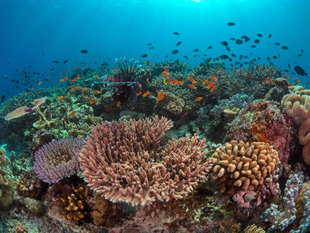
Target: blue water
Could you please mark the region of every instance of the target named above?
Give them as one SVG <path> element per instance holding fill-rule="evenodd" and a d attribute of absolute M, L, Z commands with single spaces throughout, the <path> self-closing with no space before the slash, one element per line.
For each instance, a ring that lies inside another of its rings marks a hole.
<path fill-rule="evenodd" d="M 22 91 L 22 89 L 12 89 L 11 79 L 17 79 L 15 69 L 21 70 L 26 66 L 33 66 L 27 70 L 43 72 L 54 66 L 56 73 L 50 79 L 57 81 L 64 76 L 63 71 L 67 69 L 71 70 L 75 66 L 93 66 L 95 61 L 99 63 L 106 62 L 113 64 L 115 58 L 120 56 L 131 57 L 142 61 L 149 59 L 153 62 L 163 60 L 165 55 L 169 54 L 168 59 L 179 59 L 186 61 L 183 56 L 188 56 L 190 65 L 198 65 L 201 61 L 201 57 L 194 58 L 193 50 L 197 48 L 201 51 L 196 54 L 206 53 L 209 57 L 214 57 L 224 54 L 230 55 L 219 42 L 224 40 L 229 42 L 232 53 L 248 55 L 252 51 L 252 58 L 260 56 L 264 61 L 267 56 L 281 55 L 279 59 L 272 61 L 281 68 L 286 69 L 289 63 L 293 68 L 297 63 L 310 74 L 310 29 L 310 0 L 202 0 L 198 1 L 184 0 L 70 0 L 63 1 L 57 0 L 0 0 L 0 94 L 12 95 Z M 256 49 L 249 48 L 253 43 L 237 45 L 228 39 L 231 37 L 240 38 L 241 35 L 247 35 L 252 41 L 257 38 L 256 33 L 264 34 Z M 180 53 L 176 55 L 171 55 L 177 41 L 183 41 L 182 45 L 178 47 Z M 288 46 L 288 51 L 274 45 L 275 41 Z M 306 85 L 307 77 L 296 76 Z M 154 46 L 154 50 L 149 50 L 146 44 L 150 42 Z M 236 26 L 230 27 L 225 24 L 230 21 L 235 22 Z M 47 87 L 52 83 L 44 82 L 40 87 Z M 305 50 L 302 57 L 297 56 L 301 49 Z M 89 50 L 86 55 L 79 52 L 83 49 Z M 146 59 L 139 56 L 144 53 L 149 54 Z M 51 60 L 59 60 L 61 64 L 55 64 Z M 179 36 L 172 35 L 174 31 L 180 32 Z M 267 38 L 268 33 L 272 34 L 272 39 Z M 214 49 L 206 50 L 211 44 Z M 62 60 L 69 60 L 65 65 Z"/>

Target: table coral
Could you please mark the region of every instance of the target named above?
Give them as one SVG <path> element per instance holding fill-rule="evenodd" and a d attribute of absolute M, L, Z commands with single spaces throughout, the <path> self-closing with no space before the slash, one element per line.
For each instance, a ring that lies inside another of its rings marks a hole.
<path fill-rule="evenodd" d="M 218 148 L 217 148 L 212 157 L 213 166 L 211 175 L 219 187 L 219 191 L 225 196 L 226 195 L 231 196 L 236 203 L 241 207 L 248 208 L 260 205 L 262 200 L 267 198 L 265 197 L 269 195 L 276 195 L 278 191 L 277 184 L 280 163 L 277 151 L 272 148 L 269 144 L 262 142 L 254 142 L 250 144 L 249 142 L 237 141 L 233 140 Z M 255 204 L 251 202 L 255 200 Z"/>

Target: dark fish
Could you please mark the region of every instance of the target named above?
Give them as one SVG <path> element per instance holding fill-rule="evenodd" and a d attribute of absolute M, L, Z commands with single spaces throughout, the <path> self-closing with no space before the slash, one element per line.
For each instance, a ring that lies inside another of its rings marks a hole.
<path fill-rule="evenodd" d="M 257 35 L 258 37 L 262 37 L 263 35 L 259 33 Z"/>
<path fill-rule="evenodd" d="M 79 52 L 83 53 L 88 53 L 88 51 L 84 49 Z"/>
<path fill-rule="evenodd" d="M 64 60 L 63 63 L 65 64 L 69 61 L 66 60 Z"/>
<path fill-rule="evenodd" d="M 149 55 L 145 54 L 139 55 L 143 58 L 145 58 Z"/>
<path fill-rule="evenodd" d="M 301 67 L 297 65 L 297 66 L 294 67 L 295 72 L 300 75 L 303 76 L 307 76 L 307 74 L 302 67 Z"/>
<path fill-rule="evenodd" d="M 147 43 L 147 46 L 151 46 L 152 44 L 151 43 Z"/>
<path fill-rule="evenodd" d="M 271 38 L 272 36 L 272 34 L 270 34 L 269 33 L 268 38 Z"/>
<path fill-rule="evenodd" d="M 179 50 L 174 50 L 173 49 L 172 54 L 178 54 L 179 52 Z"/>
<path fill-rule="evenodd" d="M 1 98 L 1 100 L 4 100 L 5 99 L 5 95 L 2 95 Z"/>
<path fill-rule="evenodd" d="M 235 26 L 235 23 L 233 22 L 228 22 L 227 25 L 230 26 Z"/>
<path fill-rule="evenodd" d="M 255 38 L 254 43 L 258 44 L 260 41 L 261 40 L 256 39 Z"/>
<path fill-rule="evenodd" d="M 228 46 L 228 42 L 224 41 L 220 42 L 223 46 Z"/>
<path fill-rule="evenodd" d="M 287 69 L 283 70 L 288 73 L 290 71 Z"/>
<path fill-rule="evenodd" d="M 298 57 L 301 57 L 302 55 L 302 53 L 298 54 Z"/>
<path fill-rule="evenodd" d="M 208 46 L 207 50 L 208 49 L 212 49 L 212 46 Z"/>
<path fill-rule="evenodd" d="M 228 59 L 230 57 L 224 54 L 219 57 L 222 59 Z"/>
<path fill-rule="evenodd" d="M 280 46 L 280 43 L 278 42 L 276 42 L 275 45 Z"/>
<path fill-rule="evenodd" d="M 274 59 L 278 59 L 278 57 L 277 56 L 273 56 Z"/>
<path fill-rule="evenodd" d="M 182 41 L 178 41 L 176 45 L 177 46 L 181 45 L 182 43 Z"/>
<path fill-rule="evenodd" d="M 236 57 L 236 55 L 232 53 L 231 55 L 232 57 Z"/>
<path fill-rule="evenodd" d="M 185 55 L 184 58 L 188 60 L 188 56 Z"/>
<path fill-rule="evenodd" d="M 288 66 L 290 70 L 291 68 L 291 67 L 289 63 Z"/>
<path fill-rule="evenodd" d="M 304 51 L 302 48 L 301 50 L 302 54 Z"/>
<path fill-rule="evenodd" d="M 287 46 L 282 46 L 281 48 L 285 50 L 289 49 L 288 48 Z"/>
<path fill-rule="evenodd" d="M 198 52 L 200 50 L 198 49 L 194 49 L 193 52 Z"/>
<path fill-rule="evenodd" d="M 256 45 L 253 45 L 250 47 L 255 48 L 256 48 Z"/>
<path fill-rule="evenodd" d="M 52 60 L 52 62 L 56 63 L 60 63 L 59 62 L 58 60 Z"/>
<path fill-rule="evenodd" d="M 177 32 L 173 32 L 174 35 L 181 35 Z"/>
<path fill-rule="evenodd" d="M 152 46 L 148 49 L 154 49 L 154 47 Z"/>
<path fill-rule="evenodd" d="M 228 52 L 230 52 L 232 50 L 228 47 L 225 47 Z"/>
<path fill-rule="evenodd" d="M 239 45 L 243 43 L 241 39 L 237 39 L 236 42 L 236 44 L 240 44 Z"/>

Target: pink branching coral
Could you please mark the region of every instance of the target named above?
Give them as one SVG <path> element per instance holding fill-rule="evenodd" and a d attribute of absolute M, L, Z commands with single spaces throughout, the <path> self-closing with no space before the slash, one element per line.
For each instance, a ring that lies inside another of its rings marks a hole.
<path fill-rule="evenodd" d="M 87 139 L 87 142 L 80 155 L 80 160 L 81 166 L 85 180 L 92 189 L 103 197 L 113 202 L 124 202 L 134 205 L 143 205 L 148 204 L 157 200 L 162 201 L 168 201 L 172 199 L 181 199 L 187 196 L 193 189 L 198 184 L 199 180 L 204 179 L 209 169 L 209 163 L 204 161 L 205 155 L 203 151 L 205 147 L 205 140 L 199 140 L 196 135 L 191 138 L 186 137 L 178 140 L 173 140 L 164 145 L 163 141 L 164 133 L 172 127 L 172 121 L 156 116 L 152 120 L 148 119 L 113 122 L 104 122 L 100 125 L 95 126 Z"/>

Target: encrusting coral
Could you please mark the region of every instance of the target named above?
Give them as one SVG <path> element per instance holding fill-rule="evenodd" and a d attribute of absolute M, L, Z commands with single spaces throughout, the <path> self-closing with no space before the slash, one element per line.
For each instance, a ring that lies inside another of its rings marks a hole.
<path fill-rule="evenodd" d="M 276 195 L 278 192 L 277 183 L 279 172 L 279 167 L 280 163 L 277 151 L 272 148 L 269 144 L 262 142 L 254 142 L 250 144 L 249 142 L 237 141 L 233 140 L 218 148 L 217 148 L 212 157 L 213 168 L 212 171 L 212 176 L 219 188 L 220 193 L 225 196 L 232 196 L 233 199 L 240 207 L 247 208 L 258 206 L 262 203 L 262 199 L 266 199 L 266 195 Z M 255 204 L 251 202 L 255 200 Z"/>
<path fill-rule="evenodd" d="M 151 120 L 147 118 L 136 121 L 134 120 L 114 122 L 104 122 L 100 125 L 95 126 L 87 139 L 87 142 L 80 154 L 80 162 L 84 177 L 90 188 L 103 197 L 113 202 L 124 202 L 134 205 L 143 205 L 148 204 L 156 200 L 163 201 L 168 201 L 172 199 L 181 199 L 187 196 L 197 185 L 200 180 L 204 179 L 209 170 L 209 162 L 205 161 L 204 140 L 199 140 L 196 135 L 191 138 L 186 137 L 178 140 L 172 140 L 165 147 L 163 143 L 164 132 L 172 127 L 172 122 L 167 119 L 156 116 Z"/>

